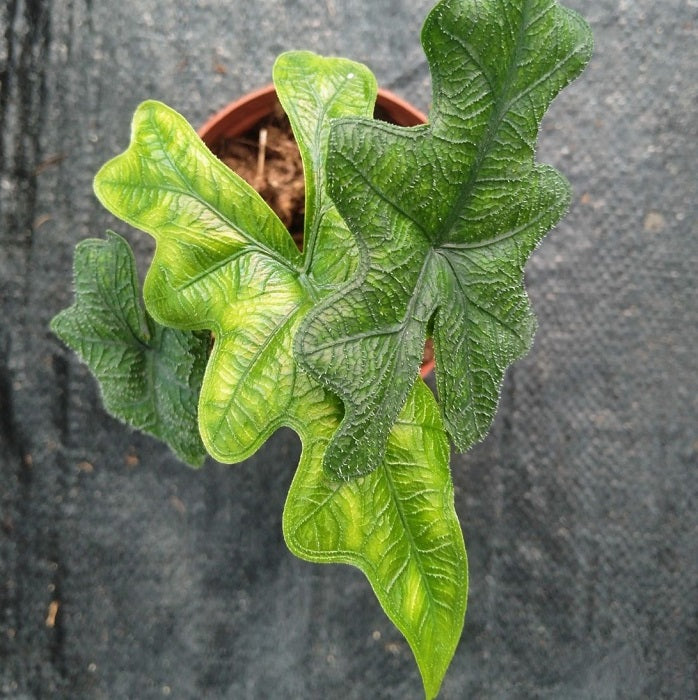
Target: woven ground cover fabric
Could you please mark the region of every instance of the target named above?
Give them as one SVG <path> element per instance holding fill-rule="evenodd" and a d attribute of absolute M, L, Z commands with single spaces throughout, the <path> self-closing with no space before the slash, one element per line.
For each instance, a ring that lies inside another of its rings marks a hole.
<path fill-rule="evenodd" d="M 131 113 L 147 97 L 166 101 L 197 126 L 231 99 L 269 82 L 274 57 L 285 49 L 304 48 L 366 62 L 382 84 L 427 111 L 430 76 L 417 36 L 432 1 L 356 0 L 224 2 L 141 0 L 11 0 L 0 7 L 0 695 L 15 698 L 421 698 L 422 689 L 410 649 L 380 610 L 361 573 L 348 567 L 310 565 L 289 554 L 281 536 L 281 509 L 301 447 L 293 432 L 281 430 L 247 462 L 230 468 L 209 460 L 201 472 L 191 471 L 155 440 L 132 432 L 105 414 L 92 376 L 47 329 L 50 318 L 72 301 L 71 268 L 74 244 L 112 227 L 126 236 L 145 260 L 150 241 L 109 217 L 92 196 L 91 179 L 101 164 L 127 146 Z M 465 630 L 440 698 L 691 698 L 698 692 L 698 295 L 698 187 L 696 183 L 698 4 L 689 0 L 564 0 L 588 19 L 595 34 L 595 54 L 584 76 L 560 95 L 543 122 L 537 158 L 566 174 L 575 190 L 570 213 L 535 252 L 527 268 L 527 285 L 539 326 L 533 350 L 507 373 L 499 412 L 489 437 L 467 454 L 452 456 L 457 507 L 469 552 L 471 586 Z"/>

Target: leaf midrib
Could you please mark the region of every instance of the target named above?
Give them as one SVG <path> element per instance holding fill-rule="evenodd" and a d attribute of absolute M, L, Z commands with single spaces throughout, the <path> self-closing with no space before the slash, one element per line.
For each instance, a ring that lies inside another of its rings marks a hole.
<path fill-rule="evenodd" d="M 500 93 L 493 96 L 492 112 L 484 136 L 480 142 L 468 179 L 464 184 L 454 202 L 443 224 L 435 231 L 434 239 L 439 246 L 450 240 L 456 227 L 456 223 L 472 197 L 480 170 L 495 140 L 502 122 L 507 113 L 508 107 L 507 99 L 515 78 L 521 52 L 526 38 L 525 31 L 530 4 L 530 0 L 524 0 L 514 51 L 504 79 Z M 488 75 L 481 71 L 485 80 L 489 83 Z M 434 85 L 434 93 L 438 87 Z"/>
<path fill-rule="evenodd" d="M 422 561 L 422 551 L 417 545 L 411 530 L 407 524 L 407 518 L 402 503 L 397 495 L 397 489 L 388 465 L 382 464 L 379 468 L 383 469 L 391 496 L 393 500 L 408 541 L 409 547 L 417 553 L 413 558 L 419 571 L 420 575 L 425 582 L 425 588 L 430 606 L 434 609 L 438 609 L 437 597 L 432 590 L 429 576 L 425 571 Z"/>
<path fill-rule="evenodd" d="M 378 469 L 384 472 L 390 497 L 394 504 L 407 541 L 407 545 L 411 552 L 416 553 L 409 558 L 415 559 L 421 578 L 427 582 L 425 586 L 430 604 L 434 610 L 440 608 L 435 595 L 431 588 L 430 575 L 425 570 L 421 561 L 422 551 L 418 546 L 408 524 L 408 520 L 401 502 L 398 496 L 398 492 L 388 466 L 383 463 Z M 297 521 L 294 526 L 294 531 L 297 531 L 316 518 L 318 514 L 326 509 L 338 496 L 342 489 L 336 489 L 328 492 L 323 499 L 307 512 L 305 516 Z M 350 549 L 335 549 L 337 554 L 348 554 L 353 556 L 355 552 Z M 369 560 L 362 554 L 363 559 L 374 568 L 374 563 Z M 390 595 L 390 590 L 384 586 L 385 593 Z M 438 491 L 441 495 L 443 491 Z"/>
<path fill-rule="evenodd" d="M 128 347 L 132 347 L 140 352 L 150 349 L 151 345 L 152 335 L 148 322 L 146 313 L 140 302 L 140 293 L 136 283 L 136 276 L 135 263 L 131 254 L 123 262 L 114 256 L 110 261 L 110 270 L 106 271 L 112 278 L 111 289 L 103 284 L 101 276 L 96 276 L 96 283 L 99 290 L 101 300 L 106 304 L 107 308 L 121 323 L 122 327 L 135 342 L 129 344 L 126 339 L 122 337 L 121 342 Z M 125 299 L 110 290 L 119 289 L 119 263 L 126 264 L 130 296 Z M 111 235 L 97 251 L 100 256 L 117 244 Z M 135 314 L 139 329 L 134 329 L 128 319 L 128 312 L 124 305 L 134 304 L 132 310 Z M 141 327 L 141 322 L 145 322 L 145 328 Z M 138 331 L 144 334 L 139 336 Z M 146 337 L 147 332 L 150 337 Z"/>
<path fill-rule="evenodd" d="M 310 90 L 318 105 L 322 107 L 315 126 L 313 143 L 317 148 L 309 148 L 313 169 L 313 176 L 315 187 L 315 199 L 312 209 L 314 213 L 313 220 L 309 225 L 306 219 L 305 234 L 307 238 L 307 246 L 304 250 L 304 261 L 303 270 L 306 275 L 310 276 L 317 242 L 322 220 L 333 204 L 321 208 L 323 197 L 331 202 L 326 190 L 325 171 L 323 164 L 329 141 L 329 132 L 323 145 L 321 141 L 322 133 L 325 128 L 324 122 L 331 107 L 337 99 L 349 79 L 345 76 L 343 81 L 337 86 L 331 98 L 325 101 L 314 90 Z"/>

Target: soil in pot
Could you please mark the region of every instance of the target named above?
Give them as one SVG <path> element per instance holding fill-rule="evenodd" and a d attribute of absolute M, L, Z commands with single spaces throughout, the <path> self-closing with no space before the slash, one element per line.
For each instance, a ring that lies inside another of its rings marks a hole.
<path fill-rule="evenodd" d="M 298 245 L 302 249 L 305 199 L 302 160 L 288 119 L 279 102 L 276 102 L 271 113 L 242 135 L 234 137 L 223 136 L 209 146 L 212 152 L 221 160 L 256 189 L 289 230 Z M 380 107 L 375 107 L 374 118 L 390 121 L 387 112 Z"/>

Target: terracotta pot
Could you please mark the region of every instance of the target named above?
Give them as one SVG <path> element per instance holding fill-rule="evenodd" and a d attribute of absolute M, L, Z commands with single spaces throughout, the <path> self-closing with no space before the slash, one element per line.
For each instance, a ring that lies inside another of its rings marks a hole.
<path fill-rule="evenodd" d="M 269 85 L 256 91 L 249 93 L 238 100 L 229 104 L 211 117 L 198 131 L 199 136 L 209 147 L 223 136 L 230 137 L 240 136 L 251 128 L 258 122 L 272 112 L 277 100 L 274 85 Z M 413 126 L 426 123 L 427 117 L 419 110 L 389 91 L 380 88 L 377 99 L 377 106 L 386 113 L 388 120 L 402 126 Z"/>
<path fill-rule="evenodd" d="M 277 101 L 276 93 L 273 85 L 269 85 L 244 96 L 228 105 L 208 119 L 197 132 L 207 146 L 211 147 L 222 137 L 232 138 L 243 135 L 259 122 L 273 112 Z M 376 104 L 377 108 L 382 112 L 382 118 L 401 126 L 413 126 L 426 123 L 427 119 L 426 115 L 390 91 L 379 89 Z M 433 348 L 430 339 L 425 350 L 425 355 L 420 371 L 423 378 L 431 373 L 434 367 Z"/>

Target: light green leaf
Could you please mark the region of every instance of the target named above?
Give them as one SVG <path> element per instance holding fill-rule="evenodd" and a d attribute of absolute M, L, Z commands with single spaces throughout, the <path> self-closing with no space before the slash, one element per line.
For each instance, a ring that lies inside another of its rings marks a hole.
<path fill-rule="evenodd" d="M 199 390 L 205 366 L 209 341 L 208 334 L 194 334 L 163 327 L 153 321 L 141 305 L 139 285 L 132 252 L 126 241 L 115 233 L 108 232 L 106 240 L 88 239 L 77 245 L 74 263 L 75 304 L 55 317 L 51 324 L 52 331 L 81 357 L 99 381 L 105 406 L 112 415 L 166 442 L 180 458 L 194 466 L 203 464 L 206 453 L 198 433 L 196 411 Z"/>
<path fill-rule="evenodd" d="M 436 696 L 461 634 L 467 598 L 467 563 L 463 539 L 453 503 L 453 488 L 448 465 L 449 455 L 448 444 L 434 396 L 422 381 L 418 380 L 389 436 L 385 459 L 380 467 L 366 477 L 339 483 L 328 478 L 322 467 L 324 451 L 340 420 L 340 407 L 328 410 L 327 400 L 317 396 L 318 403 L 305 402 L 302 413 L 313 418 L 312 431 L 302 435 L 304 447 L 300 465 L 291 487 L 284 512 L 284 533 L 289 548 L 300 557 L 316 562 L 341 562 L 355 565 L 365 573 L 386 613 L 406 637 L 416 657 L 428 699 Z"/>
<path fill-rule="evenodd" d="M 291 123 L 304 165 L 305 181 L 305 200 L 304 271 L 323 293 L 349 281 L 358 266 L 358 253 L 355 241 L 327 193 L 325 167 L 331 119 L 350 115 L 371 118 L 377 92 L 375 77 L 365 66 L 346 59 L 337 58 L 327 59 L 306 50 L 284 53 L 276 59 L 273 74 L 278 97 Z"/>
<path fill-rule="evenodd" d="M 591 56 L 591 35 L 585 21 L 553 0 L 443 0 L 430 12 L 421 35 L 433 79 L 433 102 L 429 125 L 406 129 L 363 119 L 340 119 L 333 123 L 327 162 L 330 195 L 365 252 L 355 279 L 311 310 L 296 336 L 296 354 L 305 369 L 342 399 L 346 415 L 327 451 L 325 468 L 345 478 L 370 472 L 382 463 L 387 437 L 413 385 L 428 329 L 433 324 L 437 383 L 445 425 L 457 448 L 463 451 L 486 434 L 495 412 L 506 366 L 529 351 L 535 324 L 523 286 L 523 267 L 533 248 L 566 211 L 570 195 L 568 183 L 554 169 L 534 163 L 534 148 L 541 118 L 556 93 L 579 74 Z"/>
<path fill-rule="evenodd" d="M 299 278 L 300 255 L 288 232 L 257 193 L 211 154 L 182 116 L 158 102 L 146 102 L 139 107 L 134 117 L 130 149 L 103 166 L 95 180 L 95 192 L 109 210 L 155 237 L 157 249 L 143 289 L 148 310 L 161 322 L 180 329 L 211 329 L 215 339 L 202 387 L 199 408 L 199 426 L 206 449 L 219 461 L 232 462 L 247 458 L 283 421 L 294 392 L 295 365 L 288 348 L 307 299 Z"/>
<path fill-rule="evenodd" d="M 213 330 L 215 342 L 202 387 L 199 412 L 200 433 L 209 452 L 222 462 L 237 462 L 252 454 L 285 419 L 294 393 L 296 371 L 291 339 L 301 318 L 323 286 L 311 284 L 310 272 L 315 282 L 319 271 L 311 270 L 311 249 L 307 250 L 304 266 L 288 232 L 255 191 L 211 154 L 180 115 L 158 102 L 145 102 L 135 114 L 130 149 L 102 167 L 95 180 L 95 192 L 106 207 L 126 221 L 150 233 L 157 241 L 156 253 L 145 283 L 145 300 L 151 313 L 162 322 L 177 328 Z M 293 58 L 282 56 L 275 68 L 281 100 L 296 105 L 289 115 L 300 143 L 313 198 L 308 225 L 314 241 L 323 237 L 333 239 L 324 245 L 335 248 L 335 261 L 327 262 L 319 255 L 318 269 L 321 274 L 339 274 L 339 278 L 320 277 L 329 288 L 348 278 L 347 257 L 339 249 L 350 237 L 325 194 L 323 177 L 313 170 L 325 161 L 330 115 L 369 114 L 375 97 L 375 78 L 362 66 L 342 59 L 324 59 L 302 51 Z M 316 64 L 325 66 L 320 76 L 311 70 Z"/>
<path fill-rule="evenodd" d="M 277 426 L 286 424 L 300 433 L 305 451 L 285 509 L 284 526 L 290 547 L 301 556 L 317 561 L 346 561 L 362 568 L 389 616 L 405 634 L 416 655 L 429 697 L 435 694 L 453 654 L 462 627 L 467 587 L 465 552 L 453 505 L 446 438 L 433 397 L 420 381 L 393 432 L 384 466 L 363 483 L 334 482 L 322 468 L 323 452 L 340 420 L 341 403 L 307 374 L 298 371 L 292 352 L 294 334 L 311 306 L 349 278 L 354 268 L 350 233 L 327 197 L 323 171 L 331 116 L 371 114 L 376 82 L 364 67 L 339 59 L 325 59 L 302 52 L 282 56 L 274 69 L 277 91 L 287 108 L 303 156 L 310 199 L 306 227 L 308 242 L 303 257 L 288 249 L 287 237 L 266 207 L 238 178 L 219 168 L 181 117 L 165 106 L 151 101 L 138 108 L 130 148 L 105 166 L 96 178 L 95 192 L 111 211 L 155 236 L 157 248 L 144 290 L 148 307 L 162 322 L 184 329 L 211 328 L 216 338 L 202 387 L 198 418 L 206 447 L 221 461 L 237 461 L 252 453 Z"/>

